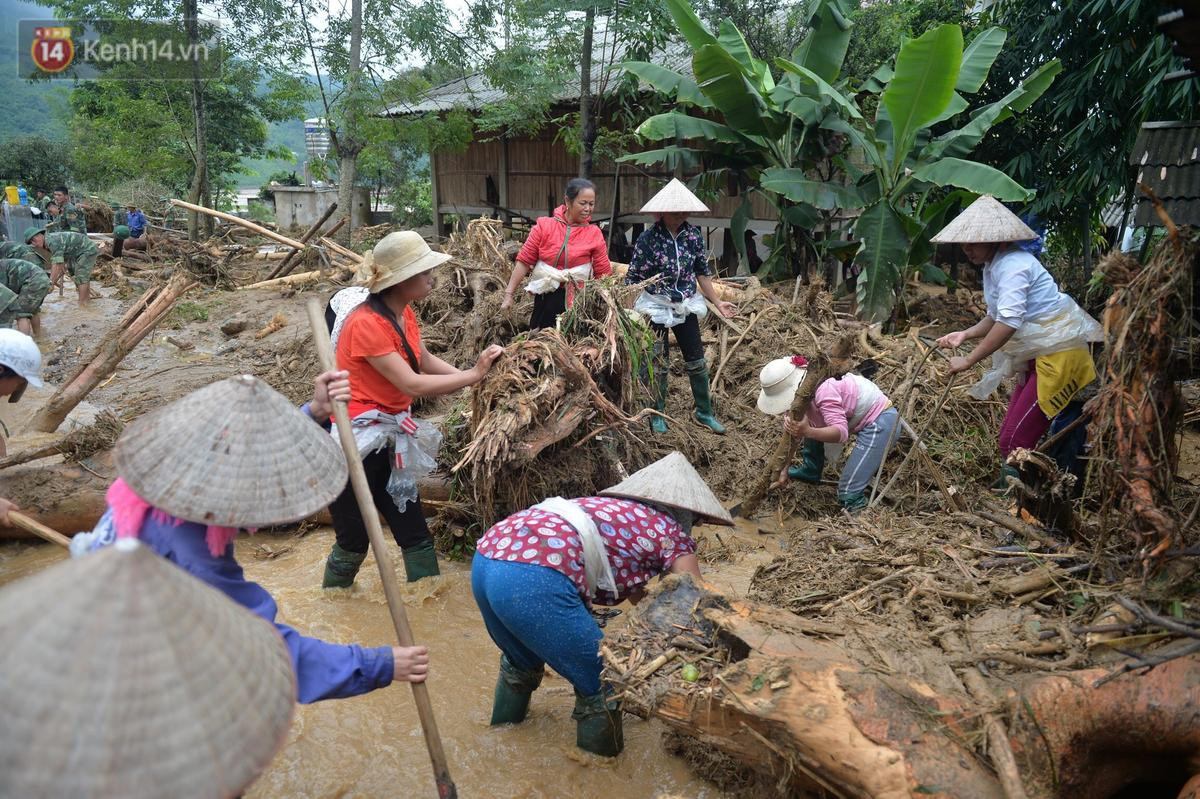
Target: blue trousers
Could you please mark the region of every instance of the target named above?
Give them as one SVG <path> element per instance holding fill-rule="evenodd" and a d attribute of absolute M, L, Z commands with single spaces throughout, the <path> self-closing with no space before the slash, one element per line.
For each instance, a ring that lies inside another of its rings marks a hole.
<path fill-rule="evenodd" d="M 598 647 L 604 635 L 587 609 L 573 582 L 560 572 L 545 566 L 494 560 L 475 553 L 472 565 L 472 590 L 490 637 L 514 665 L 525 671 L 540 671 L 545 664 L 572 683 L 578 693 L 590 697 L 601 692 L 601 660 Z"/>
<path fill-rule="evenodd" d="M 884 411 L 871 423 L 862 428 L 856 435 L 855 446 L 840 477 L 838 489 L 839 494 L 852 494 L 863 491 L 868 487 L 876 472 L 887 454 L 889 441 L 900 416 L 895 408 L 889 408 Z"/>

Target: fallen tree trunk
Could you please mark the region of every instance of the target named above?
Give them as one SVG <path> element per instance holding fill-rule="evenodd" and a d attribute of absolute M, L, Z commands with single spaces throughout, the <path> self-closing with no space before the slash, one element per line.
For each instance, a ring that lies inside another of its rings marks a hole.
<path fill-rule="evenodd" d="M 162 319 L 181 295 L 198 284 L 187 275 L 181 272 L 176 274 L 164 285 L 150 288 L 126 313 L 115 328 L 108 333 L 92 357 L 65 383 L 52 396 L 31 421 L 33 429 L 42 432 L 54 432 L 71 412 L 96 386 L 113 372 L 121 361 Z"/>
<path fill-rule="evenodd" d="M 17 504 L 22 512 L 47 526 L 70 536 L 80 531 L 92 529 L 106 508 L 105 493 L 117 475 L 111 450 L 105 450 L 76 464 L 57 463 L 20 466 L 5 470 L 0 478 L 0 496 Z M 428 515 L 437 515 L 442 504 L 450 501 L 449 481 L 433 475 L 420 483 L 420 495 Z M 0 526 L 0 540 L 31 538 L 30 534 L 17 528 Z M 319 524 L 331 524 L 328 513 L 323 509 L 310 519 Z"/>
<path fill-rule="evenodd" d="M 171 199 L 170 203 L 174 206 L 181 207 L 191 211 L 222 219 L 235 225 L 239 226 L 284 245 L 296 249 L 302 249 L 304 245 L 295 240 L 234 215 L 176 199 Z"/>
<path fill-rule="evenodd" d="M 333 202 L 322 215 L 301 237 L 300 243 L 306 245 L 311 238 L 318 233 L 320 229 L 328 220 L 337 209 L 337 203 Z M 283 261 L 267 275 L 267 278 L 274 278 L 287 275 L 291 271 L 289 265 L 294 257 L 303 250 L 291 249 L 284 257 Z M 342 224 L 339 220 L 338 228 Z"/>
<path fill-rule="evenodd" d="M 999 709 L 965 695 L 941 694 L 928 685 L 863 666 L 838 644 L 807 637 L 803 619 L 774 607 L 728 597 L 687 577 L 669 577 L 636 609 L 624 630 L 602 646 L 606 677 L 621 693 L 626 711 L 657 718 L 773 778 L 781 796 L 818 794 L 895 799 L 935 796 L 998 799 L 1006 795 L 1000 781 L 972 747 L 992 735 L 991 749 L 1011 750 L 1028 796 L 1040 799 L 1112 796 L 1123 787 L 1171 775 L 1173 793 L 1200 772 L 1200 697 L 1194 687 L 1200 682 L 1200 656 L 1171 660 L 1144 676 L 1125 675 L 1095 688 L 1101 669 L 1058 676 L 1021 676 Z M 1013 719 L 1007 747 L 998 746 L 997 711 Z M 687 660 L 702 672 L 694 683 L 680 676 Z"/>

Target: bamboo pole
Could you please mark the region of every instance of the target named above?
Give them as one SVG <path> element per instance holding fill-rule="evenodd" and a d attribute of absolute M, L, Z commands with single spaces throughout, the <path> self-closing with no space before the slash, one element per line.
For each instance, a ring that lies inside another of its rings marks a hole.
<path fill-rule="evenodd" d="M 363 256 L 347 248 L 326 236 L 322 236 L 320 240 L 322 244 L 334 252 L 348 258 L 355 264 L 361 264 L 363 260 Z"/>
<path fill-rule="evenodd" d="M 195 212 L 215 217 L 245 228 L 260 235 L 295 249 L 301 249 L 305 246 L 300 242 L 241 218 L 234 215 L 176 199 L 171 199 L 170 203 L 174 206 L 180 207 Z"/>
<path fill-rule="evenodd" d="M 148 292 L 136 303 L 141 312 L 134 316 L 127 314 L 113 331 L 108 334 L 94 357 L 51 397 L 33 419 L 32 427 L 39 432 L 54 432 L 70 412 L 103 380 L 114 371 L 120 362 L 161 320 L 179 297 L 198 284 L 182 273 L 177 273 L 163 286 L 152 292 Z M 154 298 L 147 303 L 152 293 Z"/>
<path fill-rule="evenodd" d="M 349 468 L 350 479 L 366 528 L 382 581 L 385 595 L 400 646 L 414 646 L 413 635 L 407 617 L 401 593 L 396 580 L 391 553 L 386 543 L 358 451 L 346 404 L 336 400 L 333 404 L 333 414 L 340 440 Z M 457 791 L 450 774 L 446 757 L 438 731 L 426 682 L 410 683 L 432 765 L 440 799 L 457 799 Z M 336 370 L 336 364 L 321 305 L 313 298 L 306 305 L 318 358 L 323 371 Z"/>
<path fill-rule="evenodd" d="M 300 244 L 306 244 L 320 229 L 328 220 L 337 209 L 337 203 L 333 202 L 322 215 L 301 237 Z M 267 277 L 274 278 L 285 275 L 292 271 L 288 267 L 292 260 L 301 250 L 293 248 L 284 259 Z"/>
<path fill-rule="evenodd" d="M 71 540 L 64 535 L 19 512 L 9 510 L 8 515 L 10 525 L 34 534 L 48 541 L 59 545 L 65 548 L 69 548 Z"/>

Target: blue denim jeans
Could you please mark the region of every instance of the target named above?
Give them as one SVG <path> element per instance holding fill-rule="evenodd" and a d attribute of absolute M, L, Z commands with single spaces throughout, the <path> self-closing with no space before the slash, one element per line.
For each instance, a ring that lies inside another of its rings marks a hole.
<path fill-rule="evenodd" d="M 578 693 L 587 696 L 599 694 L 601 690 L 601 660 L 598 647 L 604 635 L 586 607 L 573 582 L 560 572 L 545 566 L 494 560 L 476 553 L 472 565 L 472 590 L 490 637 L 514 665 L 525 671 L 540 671 L 545 664 L 572 683 Z"/>

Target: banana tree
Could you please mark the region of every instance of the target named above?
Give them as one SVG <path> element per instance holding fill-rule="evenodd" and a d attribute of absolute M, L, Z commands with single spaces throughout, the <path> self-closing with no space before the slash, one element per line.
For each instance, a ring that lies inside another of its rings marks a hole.
<path fill-rule="evenodd" d="M 859 245 L 854 261 L 860 269 L 857 285 L 859 315 L 874 322 L 889 318 L 905 278 L 916 268 L 931 276 L 938 271 L 928 262 L 932 252 L 928 242 L 957 200 L 954 190 L 991 195 L 1005 201 L 1026 201 L 1034 194 L 998 170 L 966 158 L 993 127 L 1029 107 L 1051 84 L 1062 66 L 1056 59 L 1041 66 L 1001 99 L 971 112 L 962 126 L 941 132 L 951 120 L 962 119 L 970 104 L 964 96 L 980 91 L 1007 35 L 999 27 L 982 30 L 965 49 L 960 27 L 945 24 L 903 43 L 892 66 L 884 65 L 864 84 L 863 90 L 877 95 L 874 125 L 855 125 L 841 119 L 826 119 L 825 127 L 845 134 L 868 165 L 854 186 L 836 188 L 810 180 L 803 170 L 773 167 L 763 170 L 762 186 L 792 201 L 820 208 L 862 208 L 852 228 Z"/>
<path fill-rule="evenodd" d="M 626 62 L 622 67 L 676 102 L 675 110 L 648 118 L 636 131 L 643 139 L 661 144 L 658 148 L 628 155 L 621 160 L 641 164 L 661 164 L 695 174 L 692 184 L 713 194 L 722 189 L 742 195 L 742 201 L 732 220 L 732 237 L 744 271 L 747 264 L 744 234 L 750 214 L 750 197 L 758 192 L 777 209 L 779 222 L 761 273 L 793 268 L 805 247 L 817 249 L 810 231 L 820 223 L 822 205 L 791 197 L 765 186 L 761 178 L 772 170 L 803 173 L 822 160 L 837 156 L 842 140 L 833 125 L 862 117 L 853 99 L 835 86 L 850 39 L 847 0 L 817 0 L 810 9 L 809 33 L 788 59 L 777 59 L 780 78 L 777 83 L 769 64 L 754 56 L 738 28 L 726 19 L 714 36 L 685 0 L 665 0 L 678 29 L 693 49 L 692 77 L 648 62 Z"/>

